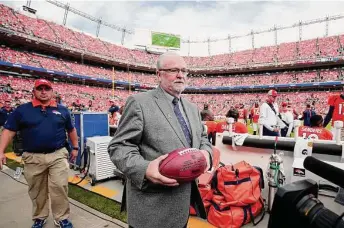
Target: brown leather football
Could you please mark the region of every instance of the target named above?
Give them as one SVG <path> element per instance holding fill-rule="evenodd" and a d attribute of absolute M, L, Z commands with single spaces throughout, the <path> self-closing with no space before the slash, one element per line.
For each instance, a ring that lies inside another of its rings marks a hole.
<path fill-rule="evenodd" d="M 170 152 L 166 158 L 162 160 L 159 166 L 159 171 L 162 175 L 172 179 L 176 179 L 179 182 L 188 182 L 194 180 L 202 174 L 203 174 L 207 166 L 207 162 L 205 157 L 202 152 L 198 149 L 194 148 L 180 148 Z"/>

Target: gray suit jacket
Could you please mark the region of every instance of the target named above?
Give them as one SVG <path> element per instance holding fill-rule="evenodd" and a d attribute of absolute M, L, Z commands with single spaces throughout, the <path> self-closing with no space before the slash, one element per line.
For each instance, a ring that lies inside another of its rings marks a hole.
<path fill-rule="evenodd" d="M 181 184 L 177 187 L 168 187 L 155 184 L 145 179 L 145 173 L 149 162 L 160 156 L 179 148 L 184 147 L 188 147 L 187 142 L 177 119 L 162 89 L 159 86 L 157 89 L 144 93 L 134 95 L 128 98 L 126 105 L 117 130 L 108 148 L 111 159 L 119 170 L 127 177 L 126 189 L 128 220 L 129 225 L 138 228 L 177 228 L 182 227 L 187 223 L 189 212 L 191 193 L 191 185 L 195 183 L 187 183 Z M 208 140 L 204 131 L 199 112 L 197 106 L 182 98 L 181 101 L 190 125 L 192 136 L 192 147 L 206 150 L 212 153 L 211 145 Z"/>

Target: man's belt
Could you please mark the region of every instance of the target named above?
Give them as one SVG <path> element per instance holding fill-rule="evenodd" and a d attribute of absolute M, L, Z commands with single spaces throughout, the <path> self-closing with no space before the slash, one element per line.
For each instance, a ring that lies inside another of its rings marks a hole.
<path fill-rule="evenodd" d="M 28 151 L 26 152 L 33 153 L 48 154 L 56 152 L 56 151 L 61 149 L 65 147 L 64 146 L 60 146 L 62 147 L 59 147 L 55 149 L 39 150 L 34 150 Z"/>

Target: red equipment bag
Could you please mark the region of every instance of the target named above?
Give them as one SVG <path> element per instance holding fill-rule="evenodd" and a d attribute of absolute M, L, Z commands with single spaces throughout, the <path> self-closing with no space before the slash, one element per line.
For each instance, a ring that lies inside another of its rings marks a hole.
<path fill-rule="evenodd" d="M 217 204 L 213 201 L 209 209 L 207 218 L 209 223 L 210 223 L 217 227 L 222 228 L 238 228 L 250 222 L 256 225 L 264 218 L 264 213 L 259 221 L 255 222 L 255 218 L 264 210 L 264 203 L 261 197 L 257 202 L 251 205 L 244 206 L 240 207 L 234 206 L 230 206 L 224 201 Z M 214 198 L 215 200 L 215 195 Z"/>
<path fill-rule="evenodd" d="M 206 185 L 208 186 L 199 186 L 200 195 L 201 195 L 204 206 L 206 211 L 208 211 L 209 207 L 210 207 L 213 196 L 213 190 L 210 185 Z M 192 206 L 190 206 L 190 215 L 196 215 L 196 212 Z"/>
<path fill-rule="evenodd" d="M 213 166 L 211 170 L 205 173 L 198 177 L 198 186 L 206 186 L 210 184 L 214 175 L 216 171 L 220 165 L 220 152 L 216 147 L 212 147 L 213 153 L 213 157 L 212 162 Z"/>
<path fill-rule="evenodd" d="M 198 186 L 203 203 L 206 210 L 207 212 L 211 204 L 210 202 L 212 199 L 213 193 L 213 189 L 211 189 L 211 182 L 214 175 L 217 169 L 220 165 L 220 152 L 216 147 L 212 147 L 213 153 L 213 162 L 212 160 L 213 167 L 211 170 L 203 174 L 199 177 L 198 178 Z M 190 215 L 196 215 L 196 213 L 193 207 L 191 205 L 190 207 Z"/>
<path fill-rule="evenodd" d="M 254 203 L 258 201 L 261 195 L 260 178 L 261 180 L 261 172 L 257 169 L 244 161 L 242 161 L 234 165 L 226 165 L 217 169 L 216 176 L 213 180 L 214 187 L 219 194 L 223 195 L 228 205 L 243 206 Z"/>
<path fill-rule="evenodd" d="M 216 227 L 231 228 L 235 228 L 240 227 L 247 223 L 251 222 L 255 225 L 259 223 L 264 218 L 265 212 L 264 203 L 261 194 L 261 189 L 263 185 L 263 177 L 261 169 L 252 166 L 244 161 L 242 161 L 234 165 L 228 165 L 218 168 L 212 182 L 212 186 L 214 190 L 212 202 L 208 212 L 208 221 Z M 262 215 L 258 222 L 254 221 L 260 213 Z"/>

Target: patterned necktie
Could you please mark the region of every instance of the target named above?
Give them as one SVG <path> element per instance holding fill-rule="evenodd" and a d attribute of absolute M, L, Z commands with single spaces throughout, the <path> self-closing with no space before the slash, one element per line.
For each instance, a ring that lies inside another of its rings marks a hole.
<path fill-rule="evenodd" d="M 185 137 L 189 145 L 191 146 L 191 135 L 186 122 L 179 108 L 178 102 L 179 102 L 178 98 L 174 98 L 172 102 L 174 106 L 174 111 L 179 123 L 181 127 Z"/>

